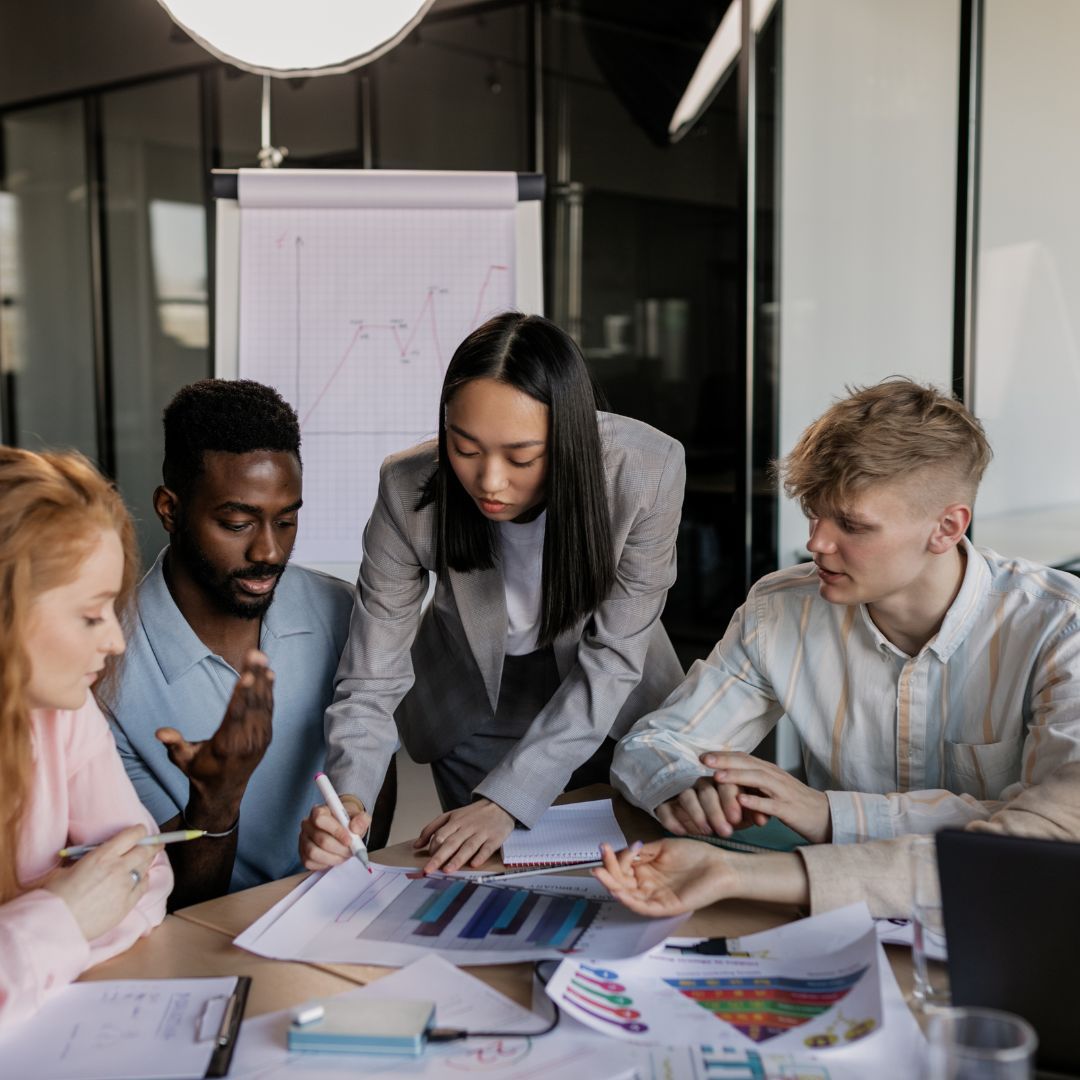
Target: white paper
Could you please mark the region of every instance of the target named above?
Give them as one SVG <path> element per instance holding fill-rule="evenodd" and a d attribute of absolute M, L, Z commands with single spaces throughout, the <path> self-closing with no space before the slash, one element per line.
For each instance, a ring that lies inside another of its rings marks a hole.
<path fill-rule="evenodd" d="M 326 873 L 298 899 L 283 908 L 281 915 L 272 922 L 264 918 L 236 939 L 236 944 L 256 954 L 279 959 L 402 966 L 433 952 L 459 964 L 493 964 L 542 959 L 559 959 L 572 954 L 616 958 L 640 955 L 661 942 L 683 919 L 646 919 L 635 915 L 616 902 L 496 884 L 486 885 L 447 876 L 420 877 L 415 870 L 374 864 L 370 875 L 357 860 L 348 860 Z"/>
<path fill-rule="evenodd" d="M 293 556 L 301 564 L 357 563 L 361 553 L 361 531 L 376 501 L 379 466 L 385 457 L 435 435 L 442 378 L 456 346 L 492 314 L 516 307 L 516 177 L 512 174 L 465 177 L 413 174 L 386 177 L 377 171 L 354 176 L 326 170 L 298 175 L 240 176 L 239 376 L 274 386 L 298 412 L 303 442 L 304 506 Z"/>
<path fill-rule="evenodd" d="M 204 1077 L 217 1042 L 198 1038 L 203 1011 L 225 1001 L 236 987 L 236 976 L 219 978 L 95 981 L 73 984 L 56 993 L 26 1022 L 0 1035 L 0 1073 L 6 1077 L 42 1080 L 151 1080 Z"/>
<path fill-rule="evenodd" d="M 626 847 L 626 840 L 617 822 L 610 798 L 550 807 L 532 829 L 515 828 L 503 845 L 502 858 L 506 868 L 564 864 L 598 860 L 601 843 L 609 843 L 615 851 Z"/>
<path fill-rule="evenodd" d="M 648 955 L 619 963 L 574 959 L 564 960 L 548 985 L 547 993 L 580 1022 L 614 1038 L 640 1043 L 690 1045 L 716 1043 L 742 1050 L 802 1051 L 854 1043 L 878 1031 L 882 1022 L 877 940 L 865 904 L 742 938 L 749 955 L 707 956 L 659 948 Z"/>
<path fill-rule="evenodd" d="M 304 1077 L 322 1078 L 347 1077 L 403 1077 L 444 1080 L 472 1073 L 492 1074 L 506 1080 L 628 1080 L 634 1073 L 635 1055 L 630 1051 L 581 1029 L 564 1033 L 560 1028 L 540 1038 L 485 1038 L 428 1047 L 420 1057 L 290 1053 L 285 1044 L 290 1015 L 288 1010 L 244 1022 L 229 1076 L 235 1080 L 300 1080 Z M 372 984 L 340 996 L 337 1000 L 375 996 L 408 1000 L 435 1000 L 436 1025 L 488 1031 L 530 1031 L 546 1027 L 545 1016 L 533 1015 L 487 985 L 433 955 Z"/>

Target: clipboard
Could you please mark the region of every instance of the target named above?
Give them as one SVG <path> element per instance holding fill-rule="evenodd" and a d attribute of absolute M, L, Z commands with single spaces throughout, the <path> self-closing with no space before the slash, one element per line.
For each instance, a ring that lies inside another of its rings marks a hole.
<path fill-rule="evenodd" d="M 226 1076 L 230 1067 L 241 1023 L 243 1019 L 252 982 L 251 976 L 236 976 L 238 982 L 227 1002 L 217 1041 L 218 1045 L 212 1055 L 205 1074 L 206 1078 L 218 1078 Z"/>

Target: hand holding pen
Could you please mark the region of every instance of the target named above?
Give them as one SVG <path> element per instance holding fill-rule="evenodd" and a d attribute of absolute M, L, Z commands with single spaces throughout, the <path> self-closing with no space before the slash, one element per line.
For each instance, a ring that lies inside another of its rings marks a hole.
<path fill-rule="evenodd" d="M 149 839 L 144 825 L 125 828 L 108 840 L 94 847 L 82 858 L 70 865 L 58 867 L 41 887 L 59 897 L 66 905 L 87 941 L 93 941 L 119 924 L 146 892 L 151 864 L 160 851 L 160 845 L 141 844 L 140 840 Z"/>
<path fill-rule="evenodd" d="M 362 838 L 369 829 L 371 819 L 358 799 L 351 795 L 338 796 L 328 777 L 321 773 L 314 778 L 326 803 L 315 807 L 301 825 L 299 850 L 303 864 L 307 869 L 318 870 L 336 865 L 355 855 L 370 871 L 367 850 Z"/>

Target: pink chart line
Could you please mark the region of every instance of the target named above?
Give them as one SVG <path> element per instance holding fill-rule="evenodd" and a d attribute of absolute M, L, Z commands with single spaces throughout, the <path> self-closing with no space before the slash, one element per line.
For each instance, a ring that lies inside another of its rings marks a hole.
<path fill-rule="evenodd" d="M 440 373 L 445 367 L 433 300 L 435 289 L 428 289 L 425 299 L 412 324 L 412 330 L 403 345 L 398 324 L 371 324 L 360 321 L 349 343 L 331 374 L 301 419 L 301 427 L 305 427 L 313 414 L 341 372 L 363 332 L 377 330 L 392 333 L 401 358 L 405 357 L 412 346 L 426 315 L 435 351 L 440 367 Z M 484 298 L 494 272 L 508 270 L 506 265 L 490 264 L 480 289 L 470 329 L 475 328 L 482 308 Z"/>

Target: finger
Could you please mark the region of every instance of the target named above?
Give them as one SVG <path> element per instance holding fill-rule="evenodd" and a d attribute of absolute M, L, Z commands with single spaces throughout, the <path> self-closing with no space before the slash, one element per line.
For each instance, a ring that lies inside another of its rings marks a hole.
<path fill-rule="evenodd" d="M 481 845 L 479 850 L 473 857 L 470 865 L 474 868 L 480 868 L 491 858 L 501 845 L 501 841 L 494 838 L 490 838 Z"/>
<path fill-rule="evenodd" d="M 732 829 L 721 801 L 721 796 L 715 785 L 710 784 L 699 791 L 698 796 L 704 814 L 712 832 L 719 836 L 724 837 L 730 836 Z"/>
<path fill-rule="evenodd" d="M 145 824 L 126 827 L 110 838 L 104 841 L 90 854 L 100 858 L 123 856 L 132 850 L 137 841 L 149 834 Z"/>
<path fill-rule="evenodd" d="M 697 791 L 692 788 L 684 791 L 677 797 L 677 812 L 681 812 L 691 823 L 694 831 L 700 835 L 708 835 L 712 831 L 701 805 Z"/>
<path fill-rule="evenodd" d="M 350 818 L 349 831 L 362 838 L 366 836 L 371 824 L 371 816 L 361 810 Z"/>
<path fill-rule="evenodd" d="M 479 852 L 485 840 L 485 834 L 479 833 L 464 837 L 452 856 L 444 865 L 444 869 L 447 873 L 459 870 Z"/>
<path fill-rule="evenodd" d="M 738 798 L 742 806 L 749 810 L 765 815 L 775 816 L 786 823 L 791 814 L 792 807 L 788 804 L 772 798 L 746 793 L 741 793 Z"/>
<path fill-rule="evenodd" d="M 698 829 L 693 822 L 689 815 L 685 813 L 681 806 L 675 806 L 674 811 L 675 815 L 681 826 L 683 836 L 690 836 L 701 835 Z"/>
<path fill-rule="evenodd" d="M 242 671 L 258 669 L 269 671 L 269 660 L 266 654 L 257 649 L 250 649 L 245 654 L 242 660 Z"/>
<path fill-rule="evenodd" d="M 419 835 L 413 843 L 414 848 L 419 849 L 428 845 L 433 834 L 440 828 L 452 819 L 449 812 L 441 815 L 423 828 Z"/>
<path fill-rule="evenodd" d="M 681 836 L 687 836 L 686 830 L 676 816 L 671 803 L 666 802 L 656 807 L 655 814 L 657 819 L 663 827 L 674 834 Z"/>
<path fill-rule="evenodd" d="M 171 727 L 162 727 L 155 732 L 156 737 L 165 747 L 171 762 L 183 771 L 194 757 L 200 743 L 188 743 L 179 731 Z"/>
<path fill-rule="evenodd" d="M 463 838 L 460 831 L 455 831 L 452 835 L 439 844 L 431 851 L 428 861 L 423 868 L 423 873 L 428 874 L 440 869 L 456 852 Z"/>
<path fill-rule="evenodd" d="M 717 791 L 725 820 L 732 826 L 737 826 L 743 824 L 743 814 L 738 798 L 739 790 L 737 785 L 724 783 L 718 785 Z M 728 833 L 724 834 L 730 836 L 732 831 L 729 829 Z"/>
<path fill-rule="evenodd" d="M 721 777 L 723 781 L 736 783 L 746 786 L 766 782 L 771 778 L 774 782 L 782 777 L 789 775 L 757 759 L 750 758 L 746 762 L 715 769 L 714 778 Z"/>
<path fill-rule="evenodd" d="M 709 751 L 700 756 L 701 762 L 707 767 L 715 769 L 723 769 L 731 767 L 737 767 L 751 761 L 761 761 L 751 755 L 741 751 Z"/>
<path fill-rule="evenodd" d="M 310 821 L 305 820 L 301 825 L 300 854 L 304 866 L 309 869 L 324 869 L 342 862 L 351 855 L 351 851 L 335 841 L 333 837 L 312 825 Z"/>
<path fill-rule="evenodd" d="M 351 853 L 348 834 L 345 829 L 325 806 L 319 806 L 311 817 L 307 820 L 311 829 L 310 834 L 312 841 L 325 850 L 335 855 L 347 855 Z"/>

